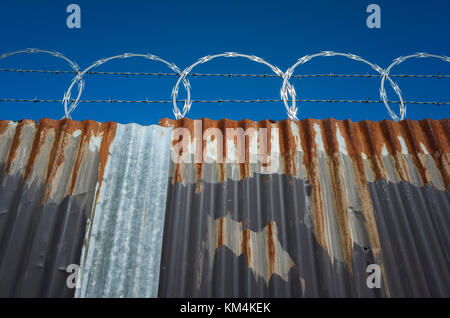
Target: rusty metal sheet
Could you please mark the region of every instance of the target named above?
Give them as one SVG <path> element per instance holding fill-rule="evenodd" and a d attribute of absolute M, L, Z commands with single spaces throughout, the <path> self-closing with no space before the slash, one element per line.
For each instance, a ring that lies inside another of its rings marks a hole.
<path fill-rule="evenodd" d="M 450 296 L 450 260 L 449 256 L 450 198 L 449 187 L 450 119 L 393 122 L 388 120 L 377 122 L 367 121 L 357 122 L 333 120 L 269 121 L 194 120 L 186 119 L 177 120 L 163 119 L 159 124 L 174 128 L 172 152 L 188 160 L 171 162 L 159 290 L 159 297 L 359 297 Z M 381 270 L 381 288 L 369 288 L 367 284 L 367 265 L 376 264 Z M 238 143 L 236 128 L 246 135 L 244 146 Z M 263 151 L 257 147 L 264 138 L 269 142 Z M 269 161 L 260 160 L 258 155 L 267 151 Z M 235 159 L 239 151 L 244 153 L 244 163 Z M 261 128 L 267 128 L 267 135 L 263 136 Z"/>
<path fill-rule="evenodd" d="M 66 287 L 66 267 L 70 264 L 78 264 L 87 220 L 90 214 L 97 184 L 102 175 L 107 157 L 109 145 L 115 134 L 116 124 L 90 121 L 77 122 L 70 120 L 57 121 L 43 118 L 37 125 L 34 121 L 24 120 L 20 122 L 0 121 L 0 297 L 72 297 L 75 290 Z"/>
<path fill-rule="evenodd" d="M 75 293 L 66 287 L 66 265 L 80 263 L 80 255 L 86 233 L 82 262 L 83 284 L 79 296 L 147 297 L 155 295 L 157 283 L 159 297 L 242 297 L 382 297 L 427 296 L 450 297 L 450 264 L 449 250 L 450 206 L 449 180 L 450 136 L 449 120 L 359 122 L 328 120 L 279 121 L 181 120 L 161 120 L 159 125 L 173 128 L 172 152 L 189 159 L 179 163 L 164 158 L 170 139 L 134 131 L 152 129 L 112 123 L 61 121 L 44 119 L 37 123 L 25 120 L 20 123 L 0 120 L 0 296 L 71 297 Z M 381 267 L 381 288 L 367 288 L 367 267 L 372 263 Z M 155 148 L 162 157 L 147 169 L 142 164 Z M 144 218 L 153 217 L 154 223 L 139 222 L 143 203 L 151 196 Z M 128 217 L 121 207 L 130 200 L 133 213 Z M 165 217 L 160 206 L 167 194 Z M 158 281 L 158 265 L 162 234 L 162 250 Z M 236 139 L 241 133 L 245 137 L 242 144 Z M 177 148 L 180 138 L 187 147 Z M 169 186 L 162 180 L 168 175 Z M 177 128 L 187 128 L 180 135 Z M 131 184 L 140 191 L 129 190 Z"/>

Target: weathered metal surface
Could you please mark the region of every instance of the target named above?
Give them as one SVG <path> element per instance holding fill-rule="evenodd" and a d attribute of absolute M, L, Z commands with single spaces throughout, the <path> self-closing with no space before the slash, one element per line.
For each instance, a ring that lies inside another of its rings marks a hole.
<path fill-rule="evenodd" d="M 174 131 L 161 127 L 44 119 L 37 123 L 25 120 L 20 123 L 0 120 L 0 296 L 71 297 L 75 291 L 66 287 L 68 264 L 82 264 L 81 288 L 76 292 L 79 297 L 145 297 L 158 296 L 285 297 L 348 297 L 429 296 L 450 297 L 450 119 L 391 122 L 313 120 L 272 122 L 192 120 L 161 120 L 160 125 L 174 127 Z M 368 288 L 366 281 L 369 264 L 379 264 L 381 269 L 381 288 Z M 168 158 L 170 149 L 174 158 L 181 155 L 185 162 L 176 163 Z M 246 136 L 243 143 L 235 139 L 240 135 Z M 181 134 L 184 147 L 178 147 Z M 180 133 L 177 128 L 188 128 Z"/>
<path fill-rule="evenodd" d="M 98 181 L 101 177 L 106 162 L 109 145 L 115 135 L 116 123 L 99 123 L 91 121 L 76 122 L 71 120 L 59 121 L 44 119 L 37 124 L 33 121 L 25 120 L 20 122 L 0 121 L 0 297 L 71 297 L 74 291 L 66 286 L 67 273 L 65 268 L 70 264 L 78 264 L 85 230 L 86 221 L 90 213 Z"/>
<path fill-rule="evenodd" d="M 162 240 L 167 190 L 171 139 L 172 129 L 158 126 L 142 126 L 134 124 L 118 125 L 115 138 L 111 145 L 109 157 L 103 177 L 103 182 L 92 215 L 83 250 L 81 274 L 81 288 L 77 290 L 76 297 L 157 297 Z"/>
<path fill-rule="evenodd" d="M 272 122 L 267 120 L 259 122 L 204 119 L 200 121 L 162 119 L 160 125 L 174 127 L 173 151 L 190 158 L 192 162 L 171 163 L 159 291 L 161 297 L 198 297 L 278 296 L 296 297 L 327 296 L 331 297 L 450 296 L 450 260 L 449 256 L 450 198 L 449 188 L 450 182 L 450 123 L 449 119 L 393 122 L 314 120 Z M 378 264 L 381 269 L 381 288 L 368 289 L 366 269 L 369 264 Z M 242 128 L 242 133 L 253 127 L 242 147 L 235 138 L 237 128 Z M 263 138 L 260 128 L 267 128 L 267 147 L 261 151 L 258 144 Z M 245 155 L 245 162 L 236 161 L 236 155 L 242 149 Z M 186 128 L 189 133 L 181 138 L 177 128 Z M 257 155 L 266 152 L 270 160 L 263 162 Z M 178 148 L 180 139 L 187 147 Z M 222 153 L 224 161 L 218 161 Z"/>

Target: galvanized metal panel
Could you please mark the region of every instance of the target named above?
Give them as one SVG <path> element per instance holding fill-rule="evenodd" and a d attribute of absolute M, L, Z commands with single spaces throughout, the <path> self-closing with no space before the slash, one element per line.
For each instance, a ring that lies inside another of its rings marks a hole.
<path fill-rule="evenodd" d="M 0 297 L 73 297 L 74 290 L 66 287 L 66 265 L 79 263 L 80 253 L 84 236 L 86 221 L 90 213 L 97 183 L 105 162 L 105 154 L 114 135 L 116 125 L 112 123 L 101 124 L 93 121 L 76 122 L 69 120 L 58 121 L 43 119 L 37 124 L 33 121 L 25 120 L 18 123 L 0 120 Z"/>
<path fill-rule="evenodd" d="M 105 170 L 103 180 L 91 219 L 90 227 L 86 235 L 81 272 L 81 287 L 77 292 L 77 297 L 156 297 L 159 278 L 159 272 L 169 168 L 169 156 L 171 143 L 171 129 L 158 126 L 142 126 L 134 124 L 122 125 L 118 124 L 115 138 L 110 148 L 109 158 Z"/>
<path fill-rule="evenodd" d="M 185 119 L 176 121 L 164 119 L 159 124 L 173 127 L 175 145 L 179 140 L 176 128 L 186 128 L 190 133 L 187 147 L 182 149 L 187 158 L 195 158 L 200 145 L 206 152 L 200 152 L 201 162 L 172 164 L 167 204 L 159 292 L 160 297 L 268 297 L 322 297 L 450 296 L 449 278 L 450 266 L 449 250 L 450 204 L 449 183 L 450 133 L 449 120 L 359 122 L 328 120 L 314 120 L 270 122 L 193 120 Z M 248 138 L 245 147 L 245 163 L 235 162 L 239 146 L 228 128 L 256 129 L 256 139 Z M 260 151 L 255 140 L 261 140 L 260 128 L 268 128 L 270 165 L 259 161 L 251 163 L 247 160 Z M 381 266 L 382 284 L 380 289 L 367 287 L 367 267 L 370 263 Z M 209 138 L 207 132 L 210 128 L 222 131 L 222 137 Z M 218 162 L 218 149 L 224 154 L 225 162 Z"/>

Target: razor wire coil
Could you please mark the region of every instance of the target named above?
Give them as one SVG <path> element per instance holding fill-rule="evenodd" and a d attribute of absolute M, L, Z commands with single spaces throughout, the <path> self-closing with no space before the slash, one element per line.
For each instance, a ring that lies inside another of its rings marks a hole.
<path fill-rule="evenodd" d="M 303 56 L 284 72 L 276 66 L 257 56 L 231 52 L 209 55 L 202 57 L 182 71 L 173 63 L 152 54 L 146 54 L 126 53 L 100 59 L 81 71 L 77 64 L 58 52 L 38 49 L 26 49 L 0 55 L 0 60 L 13 55 L 25 53 L 45 53 L 67 61 L 73 70 L 35 70 L 13 69 L 0 69 L 5 72 L 32 73 L 51 73 L 55 74 L 68 73 L 75 74 L 61 101 L 57 100 L 29 99 L 0 99 L 0 102 L 17 101 L 50 102 L 62 102 L 64 109 L 64 118 L 70 118 L 72 113 L 80 103 L 101 102 L 134 103 L 172 103 L 174 115 L 176 119 L 184 118 L 190 110 L 193 103 L 213 103 L 236 102 L 240 103 L 267 102 L 283 102 L 289 119 L 298 120 L 297 114 L 299 109 L 296 103 L 305 102 L 380 103 L 384 104 L 391 118 L 395 121 L 401 120 L 406 117 L 407 104 L 425 104 L 446 105 L 450 103 L 446 102 L 434 102 L 404 101 L 399 85 L 391 78 L 407 77 L 428 78 L 450 78 L 450 75 L 400 74 L 390 74 L 391 70 L 396 66 L 411 58 L 435 58 L 450 63 L 450 57 L 425 53 L 419 53 L 398 57 L 385 69 L 355 54 L 330 51 L 323 51 L 315 54 Z M 80 100 L 85 84 L 84 78 L 85 74 L 126 75 L 178 76 L 177 81 L 171 92 L 171 101 L 138 100 L 134 101 L 116 100 Z M 283 80 L 280 91 L 280 99 L 238 100 L 226 99 L 208 100 L 191 100 L 191 85 L 187 78 L 189 76 L 251 77 L 278 77 Z M 379 90 L 380 100 L 376 101 L 364 100 L 336 100 L 330 99 L 326 100 L 298 99 L 294 86 L 288 81 L 292 78 L 306 78 L 308 77 L 373 77 L 380 78 L 380 86 Z M 378 73 L 377 75 L 369 74 L 293 74 L 296 68 L 317 57 L 331 57 L 339 56 L 363 63 Z M 243 74 L 197 73 L 191 72 L 195 67 L 220 57 L 241 57 L 268 66 L 274 74 Z M 109 72 L 93 71 L 93 69 L 109 61 L 116 59 L 125 59 L 131 57 L 140 57 L 163 63 L 171 69 L 174 73 L 146 72 Z M 388 101 L 385 86 L 387 80 L 398 97 L 399 101 Z M 182 82 L 186 93 L 186 99 L 178 99 L 179 86 Z M 71 93 L 74 85 L 78 83 L 78 93 L 75 98 L 71 98 Z M 398 115 L 390 108 L 389 104 L 399 104 L 399 111 Z M 180 111 L 178 107 L 177 102 L 185 103 Z"/>

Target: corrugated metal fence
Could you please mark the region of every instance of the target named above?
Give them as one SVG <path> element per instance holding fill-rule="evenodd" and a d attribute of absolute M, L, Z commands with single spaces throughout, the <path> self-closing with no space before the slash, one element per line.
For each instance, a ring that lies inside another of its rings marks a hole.
<path fill-rule="evenodd" d="M 233 297 L 450 297 L 450 136 L 450 119 L 391 122 L 317 120 L 285 121 L 177 120 L 162 119 L 159 126 L 146 126 L 44 119 L 37 124 L 26 120 L 20 122 L 0 121 L 0 296 L 6 297 Z M 80 266 L 78 288 L 70 288 L 69 264 Z M 367 285 L 371 266 L 380 269 L 380 288 Z"/>

